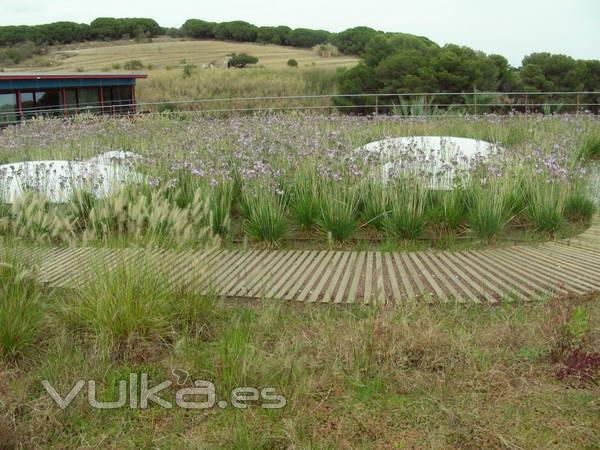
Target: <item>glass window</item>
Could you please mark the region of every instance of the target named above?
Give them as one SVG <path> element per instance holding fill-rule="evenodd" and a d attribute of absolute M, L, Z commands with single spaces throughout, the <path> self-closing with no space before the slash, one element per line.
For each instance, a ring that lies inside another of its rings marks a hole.
<path fill-rule="evenodd" d="M 81 88 L 78 93 L 79 99 L 79 107 L 80 111 L 88 111 L 94 113 L 100 113 L 100 103 L 99 88 Z"/>
<path fill-rule="evenodd" d="M 103 112 L 111 114 L 121 114 L 129 112 L 131 108 L 132 98 L 131 86 L 115 86 L 113 87 L 103 87 L 103 99 L 105 107 Z"/>
<path fill-rule="evenodd" d="M 63 115 L 63 106 L 61 102 L 60 93 L 58 90 L 49 90 L 47 91 L 36 91 L 35 94 L 36 111 L 37 111 L 45 115 Z"/>
<path fill-rule="evenodd" d="M 77 112 L 78 102 L 77 89 L 72 88 L 74 89 L 65 89 L 65 93 L 67 110 L 67 114 L 76 114 Z"/>
<path fill-rule="evenodd" d="M 21 92 L 21 102 L 24 118 L 32 117 L 34 115 L 35 101 L 33 92 Z"/>
<path fill-rule="evenodd" d="M 118 86 L 113 88 L 113 95 L 115 99 L 118 99 L 118 104 L 122 105 L 120 109 L 120 113 L 126 113 L 132 110 L 132 90 L 131 86 Z"/>
<path fill-rule="evenodd" d="M 0 126 L 10 125 L 18 121 L 17 112 L 17 103 L 16 94 L 12 93 L 8 93 L 4 94 L 0 94 Z"/>

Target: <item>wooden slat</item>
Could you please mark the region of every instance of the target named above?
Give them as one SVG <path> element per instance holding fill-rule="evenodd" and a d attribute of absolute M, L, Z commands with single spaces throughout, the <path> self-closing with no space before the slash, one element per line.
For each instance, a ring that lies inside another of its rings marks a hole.
<path fill-rule="evenodd" d="M 384 253 L 384 260 L 386 264 L 391 288 L 390 297 L 392 301 L 396 303 L 402 299 L 405 294 L 401 289 L 398 281 L 392 260 L 392 255 L 389 253 Z"/>
<path fill-rule="evenodd" d="M 337 268 L 332 278 L 328 288 L 321 298 L 321 303 L 327 303 L 333 300 L 334 290 L 337 286 L 340 278 L 344 272 L 344 270 L 347 266 L 348 261 L 352 252 L 340 252 L 343 254 L 337 264 Z M 343 292 L 343 290 L 341 287 L 337 289 Z"/>
<path fill-rule="evenodd" d="M 319 298 L 323 289 L 324 288 L 336 269 L 339 269 L 339 262 L 342 256 L 342 252 L 329 252 L 328 258 L 324 258 L 324 262 L 317 269 L 317 273 L 313 276 L 313 280 L 318 280 L 317 285 L 312 289 L 309 287 L 315 282 L 307 283 L 306 287 L 302 293 L 298 296 L 297 301 L 303 301 L 308 296 L 308 302 L 316 302 Z"/>
<path fill-rule="evenodd" d="M 346 267 L 336 295 L 333 303 L 342 303 L 343 299 L 350 282 L 352 281 L 351 277 L 355 267 L 358 254 L 357 252 L 350 252 L 350 257 L 348 263 Z"/>
<path fill-rule="evenodd" d="M 348 303 L 355 303 L 357 299 L 358 288 L 361 277 L 362 277 L 363 267 L 366 260 L 366 252 L 362 251 L 358 254 L 355 270 L 352 276 L 352 285 L 351 283 L 349 294 L 347 299 Z"/>

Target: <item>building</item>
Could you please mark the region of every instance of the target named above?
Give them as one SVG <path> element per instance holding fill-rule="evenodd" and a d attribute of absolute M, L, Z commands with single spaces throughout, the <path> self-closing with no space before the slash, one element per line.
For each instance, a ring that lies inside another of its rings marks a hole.
<path fill-rule="evenodd" d="M 136 80 L 147 76 L 142 74 L 86 73 L 18 73 L 0 73 L 0 126 L 10 125 L 31 117 L 43 115 L 52 116 L 72 115 L 81 112 L 87 112 L 99 114 L 125 114 L 135 112 L 136 98 L 135 90 Z"/>

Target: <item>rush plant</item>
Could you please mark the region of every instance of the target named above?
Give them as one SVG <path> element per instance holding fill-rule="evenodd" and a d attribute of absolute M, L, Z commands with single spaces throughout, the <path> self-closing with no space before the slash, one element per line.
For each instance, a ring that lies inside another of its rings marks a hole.
<path fill-rule="evenodd" d="M 268 185 L 259 185 L 244 191 L 242 201 L 244 205 L 243 210 L 245 211 L 244 224 L 244 229 L 250 238 L 266 243 L 270 246 L 277 246 L 280 240 L 284 237 L 288 230 L 288 225 L 286 215 L 286 202 L 284 197 L 276 192 Z"/>
<path fill-rule="evenodd" d="M 483 184 L 477 180 L 471 183 L 471 203 L 468 215 L 468 222 L 470 230 L 480 239 L 485 240 L 491 243 L 495 240 L 497 236 L 505 227 L 510 219 L 510 210 L 511 206 L 508 201 L 513 185 L 508 179 L 499 177 L 487 180 L 487 183 Z"/>
<path fill-rule="evenodd" d="M 400 240 L 415 240 L 419 238 L 425 230 L 426 221 L 425 208 L 428 190 L 423 181 L 415 177 L 410 177 L 404 179 L 396 180 L 391 190 L 391 207 L 390 212 L 385 221 L 385 229 L 389 235 Z"/>
<path fill-rule="evenodd" d="M 357 230 L 357 218 L 358 196 L 355 187 L 346 182 L 329 180 L 323 182 L 319 198 L 320 210 L 320 216 L 318 221 L 318 225 L 321 230 L 336 241 L 346 241 L 350 239 Z"/>

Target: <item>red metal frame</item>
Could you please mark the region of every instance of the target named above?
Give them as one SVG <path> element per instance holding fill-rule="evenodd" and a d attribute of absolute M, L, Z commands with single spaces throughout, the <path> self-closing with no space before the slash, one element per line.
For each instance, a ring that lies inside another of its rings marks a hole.
<path fill-rule="evenodd" d="M 23 114 L 21 96 L 21 92 L 20 90 L 16 90 L 15 93 L 16 97 L 19 120 L 22 120 L 23 118 Z"/>
<path fill-rule="evenodd" d="M 133 113 L 137 112 L 136 111 L 136 96 L 135 85 L 131 85 L 132 103 L 130 106 L 130 111 Z"/>
<path fill-rule="evenodd" d="M 60 91 L 62 98 L 63 107 L 63 111 L 64 115 L 67 115 L 68 109 L 66 98 L 66 90 L 65 88 L 61 88 Z"/>
<path fill-rule="evenodd" d="M 104 73 L 98 74 L 93 74 L 89 73 L 85 74 L 30 74 L 23 75 L 4 73 L 0 73 L 0 80 L 35 80 L 58 79 L 127 79 L 125 78 L 143 79 L 147 78 L 147 74 L 108 74 Z"/>
<path fill-rule="evenodd" d="M 100 113 L 103 114 L 104 114 L 104 102 L 103 87 L 101 86 L 99 87 L 98 88 L 99 92 L 100 106 Z"/>

